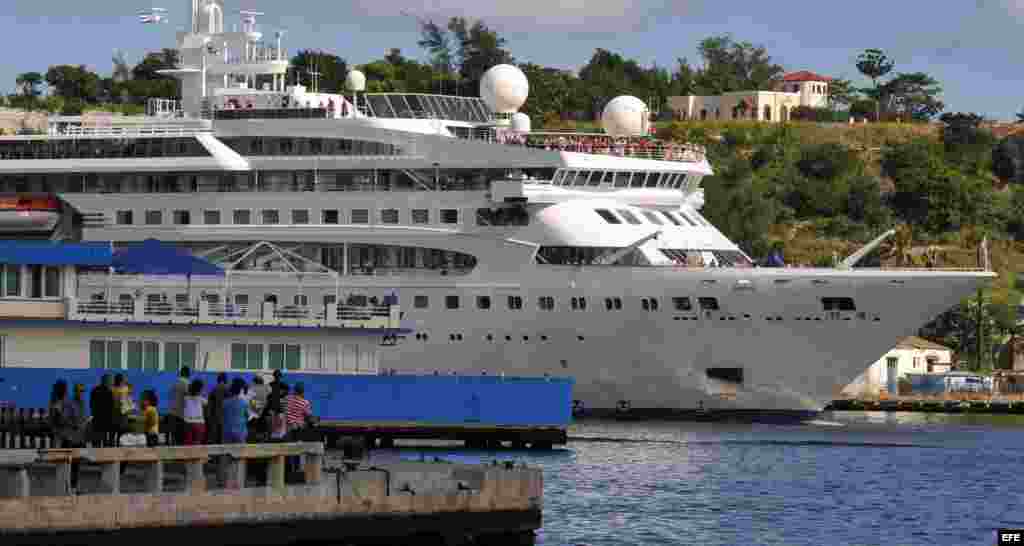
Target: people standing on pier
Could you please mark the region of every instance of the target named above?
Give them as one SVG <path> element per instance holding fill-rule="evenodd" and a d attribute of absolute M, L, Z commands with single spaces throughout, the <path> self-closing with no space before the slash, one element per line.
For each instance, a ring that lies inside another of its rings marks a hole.
<path fill-rule="evenodd" d="M 262 376 L 256 375 L 253 379 L 253 384 L 249 390 L 251 418 L 249 425 L 250 431 L 260 434 L 265 434 L 269 429 L 263 416 L 269 394 L 269 387 L 265 385 Z"/>
<path fill-rule="evenodd" d="M 90 393 L 90 409 L 92 417 L 93 444 L 98 447 L 112 447 L 111 436 L 114 400 L 111 388 L 113 378 L 108 374 L 103 374 L 100 383 Z"/>
<path fill-rule="evenodd" d="M 285 409 L 287 416 L 288 429 L 293 436 L 306 427 L 308 419 L 312 416 L 310 402 L 304 398 L 304 385 L 300 382 L 295 385 L 294 392 L 286 397 L 285 402 Z"/>
<path fill-rule="evenodd" d="M 120 438 L 128 429 L 128 416 L 132 413 L 131 390 L 123 374 L 119 373 L 114 376 L 113 385 L 111 390 L 113 399 L 111 423 L 112 447 L 116 447 L 120 445 Z"/>
<path fill-rule="evenodd" d="M 173 445 L 183 445 L 186 426 L 184 419 L 184 399 L 188 394 L 190 383 L 189 379 L 191 371 L 189 367 L 186 366 L 181 368 L 178 379 L 172 388 L 170 399 L 171 403 L 169 421 L 172 429 L 168 431 L 169 442 Z M 171 438 L 173 434 L 173 441 Z"/>
<path fill-rule="evenodd" d="M 223 416 L 223 431 L 224 437 L 223 444 L 236 444 L 247 443 L 248 437 L 249 403 L 245 396 L 245 382 L 241 379 L 235 379 L 230 388 L 230 397 L 224 401 Z"/>
<path fill-rule="evenodd" d="M 159 438 L 160 430 L 159 426 L 160 420 L 158 410 L 158 399 L 154 390 L 145 390 L 142 397 L 143 413 L 143 425 L 144 433 L 146 437 L 147 447 L 155 447 L 159 445 Z"/>
<path fill-rule="evenodd" d="M 207 408 L 208 412 L 207 427 L 207 442 L 211 444 L 221 444 L 224 440 L 223 433 L 224 429 L 223 425 L 224 421 L 224 405 L 228 395 L 227 374 L 222 372 L 217 377 L 215 386 L 210 394 Z"/>
<path fill-rule="evenodd" d="M 280 396 L 274 397 L 273 394 L 271 399 L 268 403 L 267 410 L 270 418 L 271 428 L 271 441 L 276 442 L 282 442 L 286 440 L 288 431 L 286 414 L 285 397 L 287 397 L 289 389 L 288 385 L 279 382 L 278 392 Z"/>
<path fill-rule="evenodd" d="M 82 433 L 84 402 L 81 397 L 84 387 L 79 384 L 75 385 L 76 394 L 74 399 L 68 399 L 67 392 L 67 383 L 63 380 L 58 380 L 53 387 L 49 409 L 50 423 L 58 443 L 58 447 L 62 449 L 84 448 L 84 439 Z M 77 458 L 71 461 L 70 486 L 72 492 L 78 488 L 80 462 Z"/>
<path fill-rule="evenodd" d="M 201 380 L 195 379 L 189 386 L 188 394 L 184 397 L 183 410 L 183 418 L 186 426 L 183 441 L 183 445 L 200 445 L 204 443 L 206 438 L 206 432 L 205 409 L 208 401 L 202 396 L 204 384 Z"/>

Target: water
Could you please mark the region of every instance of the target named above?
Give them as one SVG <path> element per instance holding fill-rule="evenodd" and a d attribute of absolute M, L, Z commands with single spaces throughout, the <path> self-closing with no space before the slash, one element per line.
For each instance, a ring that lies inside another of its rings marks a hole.
<path fill-rule="evenodd" d="M 810 426 L 724 425 L 701 423 L 584 423 L 573 426 L 568 447 L 551 452 L 409 449 L 374 452 L 374 458 L 441 458 L 468 462 L 515 460 L 545 468 L 544 529 L 538 534 L 538 544 L 549 545 L 798 545 L 994 545 L 996 528 L 1024 526 L 1024 416 L 988 416 L 837 412 Z"/>

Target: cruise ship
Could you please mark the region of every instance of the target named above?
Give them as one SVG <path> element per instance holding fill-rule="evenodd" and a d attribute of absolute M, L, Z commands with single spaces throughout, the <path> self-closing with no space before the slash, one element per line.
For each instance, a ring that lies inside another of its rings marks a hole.
<path fill-rule="evenodd" d="M 181 100 L 151 100 L 145 117 L 52 117 L 46 134 L 0 138 L 0 228 L 7 237 L 113 243 L 115 249 L 133 248 L 151 239 L 179 247 L 224 269 L 225 278 L 182 278 L 95 272 L 77 277 L 75 295 L 96 305 L 233 306 L 250 314 L 282 311 L 309 317 L 383 293 L 396 296 L 408 332 L 401 342 L 364 363 L 349 366 L 340 348 L 325 342 L 289 361 L 304 372 L 421 373 L 573 377 L 576 412 L 615 410 L 670 412 L 696 409 L 800 416 L 819 411 L 847 384 L 899 340 L 996 277 L 987 270 L 854 268 L 857 255 L 835 268 L 761 268 L 702 216 L 702 179 L 714 173 L 702 149 L 648 139 L 648 111 L 638 98 L 617 97 L 603 110 L 604 133 L 589 135 L 533 132 L 522 108 L 530 86 L 517 67 L 494 66 L 482 80 L 480 97 L 366 92 L 363 74 L 353 70 L 342 93 L 288 84 L 289 60 L 280 35 L 266 40 L 249 12 L 232 31 L 225 30 L 223 0 L 192 0 L 190 28 L 178 34 L 181 65 L 165 72 L 181 80 Z M 4 272 L 25 280 L 1 295 L 7 298 L 61 299 L 67 286 L 48 286 L 46 268 L 28 270 L 8 265 Z M 233 369 L 232 354 L 206 352 L 207 369 Z M 88 342 L 58 360 L 88 366 Z M 44 365 L 8 352 L 0 361 L 8 367 Z"/>

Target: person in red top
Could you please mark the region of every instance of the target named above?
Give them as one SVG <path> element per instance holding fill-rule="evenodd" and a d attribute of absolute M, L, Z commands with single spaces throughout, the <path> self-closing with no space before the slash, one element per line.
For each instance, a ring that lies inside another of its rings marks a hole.
<path fill-rule="evenodd" d="M 304 387 L 302 383 L 296 383 L 292 393 L 285 398 L 285 409 L 288 428 L 289 432 L 294 432 L 302 428 L 306 425 L 307 418 L 312 415 L 310 402 L 304 398 Z"/>
<path fill-rule="evenodd" d="M 292 442 L 300 440 L 298 432 L 306 426 L 307 419 L 312 416 L 310 402 L 304 398 L 304 387 L 301 382 L 295 384 L 293 392 L 285 397 L 284 404 L 288 432 Z M 286 472 L 297 472 L 299 464 L 299 457 L 288 457 L 286 460 Z"/>

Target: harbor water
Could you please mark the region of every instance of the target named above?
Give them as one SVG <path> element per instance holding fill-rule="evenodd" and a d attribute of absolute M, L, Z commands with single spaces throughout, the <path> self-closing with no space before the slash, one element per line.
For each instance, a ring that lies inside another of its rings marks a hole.
<path fill-rule="evenodd" d="M 515 460 L 543 466 L 545 477 L 544 524 L 536 543 L 546 545 L 680 545 L 893 545 L 962 546 L 995 544 L 995 528 L 1024 526 L 1024 416 L 937 415 L 933 414 L 835 412 L 809 425 L 785 426 L 688 423 L 589 422 L 573 425 L 568 446 L 551 452 L 446 450 L 440 447 L 374 451 L 374 459 L 440 457 L 471 462 Z"/>

